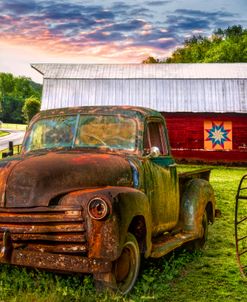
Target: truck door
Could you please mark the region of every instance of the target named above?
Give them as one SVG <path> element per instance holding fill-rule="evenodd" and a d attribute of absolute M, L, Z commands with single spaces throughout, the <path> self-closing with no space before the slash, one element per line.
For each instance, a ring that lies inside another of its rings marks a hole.
<path fill-rule="evenodd" d="M 149 199 L 152 213 L 153 235 L 157 235 L 163 232 L 171 230 L 178 223 L 179 215 L 179 192 L 178 179 L 174 159 L 171 157 L 165 124 L 163 120 L 158 118 L 147 120 L 145 129 L 143 145 L 145 154 L 150 152 L 151 147 L 158 147 L 160 151 L 160 156 L 153 158 L 144 155 L 143 159 L 144 167 L 144 173 L 145 191 Z"/>

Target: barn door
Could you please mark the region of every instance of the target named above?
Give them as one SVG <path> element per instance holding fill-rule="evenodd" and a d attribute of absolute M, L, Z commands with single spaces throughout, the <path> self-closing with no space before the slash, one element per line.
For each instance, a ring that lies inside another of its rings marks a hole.
<path fill-rule="evenodd" d="M 242 276 L 245 277 L 247 276 L 247 175 L 246 175 L 242 177 L 242 178 L 239 185 L 236 197 L 235 214 L 235 232 L 236 248 L 237 260 L 239 264 L 240 270 Z"/>

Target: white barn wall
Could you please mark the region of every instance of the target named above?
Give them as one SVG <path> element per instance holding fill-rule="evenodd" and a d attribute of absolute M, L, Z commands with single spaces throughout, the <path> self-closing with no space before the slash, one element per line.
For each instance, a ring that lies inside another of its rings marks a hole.
<path fill-rule="evenodd" d="M 130 105 L 148 107 L 165 112 L 236 112 L 247 113 L 247 79 L 149 79 L 145 78 L 139 79 L 98 79 L 58 78 L 44 78 L 44 82 L 42 100 L 42 110 L 67 107 L 97 105 Z"/>

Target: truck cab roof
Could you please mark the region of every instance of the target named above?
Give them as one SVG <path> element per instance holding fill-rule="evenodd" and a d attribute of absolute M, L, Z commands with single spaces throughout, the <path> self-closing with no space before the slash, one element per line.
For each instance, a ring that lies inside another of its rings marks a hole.
<path fill-rule="evenodd" d="M 53 109 L 42 111 L 37 115 L 35 119 L 49 116 L 53 116 L 67 114 L 79 114 L 77 113 L 84 114 L 111 114 L 115 115 L 118 114 L 127 116 L 132 117 L 137 117 L 141 119 L 144 119 L 149 116 L 156 117 L 162 117 L 162 115 L 158 112 L 154 110 L 147 108 L 131 106 L 82 106 L 80 107 L 71 107 L 65 108 Z"/>

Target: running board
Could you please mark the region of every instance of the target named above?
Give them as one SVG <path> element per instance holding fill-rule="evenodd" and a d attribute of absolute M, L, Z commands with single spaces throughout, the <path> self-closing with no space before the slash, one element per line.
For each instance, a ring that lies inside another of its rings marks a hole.
<path fill-rule="evenodd" d="M 175 235 L 166 235 L 159 237 L 155 239 L 152 245 L 151 257 L 154 258 L 158 258 L 167 254 L 177 248 L 190 241 L 194 240 L 198 238 L 195 234 L 196 233 L 186 233 L 182 232 Z"/>

